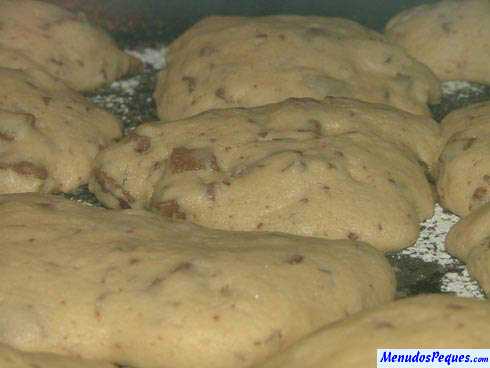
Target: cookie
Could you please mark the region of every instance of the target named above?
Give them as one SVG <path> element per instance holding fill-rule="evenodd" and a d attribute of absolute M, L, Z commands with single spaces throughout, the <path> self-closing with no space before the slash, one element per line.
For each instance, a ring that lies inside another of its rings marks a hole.
<path fill-rule="evenodd" d="M 190 221 L 204 226 L 226 230 L 261 231 L 279 231 L 299 235 L 339 239 L 357 239 L 368 242 L 381 250 L 394 250 L 408 246 L 417 238 L 420 222 L 432 215 L 434 202 L 432 190 L 424 174 L 429 174 L 442 147 L 438 125 L 429 118 L 417 117 L 383 105 L 377 105 L 346 99 L 328 98 L 322 102 L 311 99 L 294 99 L 258 108 L 216 110 L 171 123 L 151 123 L 142 125 L 129 137 L 103 151 L 98 157 L 89 185 L 100 201 L 110 208 L 151 208 L 166 217 Z"/>
<path fill-rule="evenodd" d="M 21 52 L 16 51 L 12 49 L 3 47 L 0 46 L 0 67 L 4 68 L 21 70 L 24 71 L 28 71 L 32 75 L 37 75 L 41 79 L 46 80 L 53 79 L 57 79 L 49 74 L 41 65 L 35 62 L 26 55 Z M 51 87 L 57 87 L 61 90 L 66 90 L 66 85 L 62 81 L 58 79 L 57 82 L 51 83 Z"/>
<path fill-rule="evenodd" d="M 82 360 L 78 358 L 64 357 L 60 355 L 41 353 L 29 353 L 16 350 L 4 344 L 0 344 L 0 366 L 3 368 L 118 368 L 114 365 L 109 363 Z"/>
<path fill-rule="evenodd" d="M 490 293 L 490 203 L 489 203 L 472 212 L 465 218 L 456 224 L 449 232 L 446 242 L 446 247 L 449 253 L 457 257 L 467 264 L 469 271 L 479 282 L 483 290 L 488 294 Z"/>
<path fill-rule="evenodd" d="M 376 367 L 376 357 L 377 349 L 468 349 L 487 348 L 490 344 L 490 324 L 484 322 L 490 318 L 490 302 L 439 295 L 424 295 L 396 301 L 381 307 L 357 314 L 340 322 L 325 327 L 298 342 L 286 351 L 281 353 L 263 365 L 257 365 L 256 368 L 317 368 L 332 367 L 341 368 Z"/>
<path fill-rule="evenodd" d="M 488 62 L 490 54 L 490 3 L 486 0 L 444 0 L 431 4 L 425 4 L 402 12 L 390 20 L 386 27 L 386 34 L 389 39 L 405 48 L 410 55 L 430 67 L 440 80 L 465 80 L 487 84 L 490 83 L 490 66 Z"/>
<path fill-rule="evenodd" d="M 81 16 L 76 15 L 54 5 L 42 1 L 24 0 L 1 0 L 0 5 L 0 46 L 13 49 L 26 55 L 34 60 L 52 75 L 64 81 L 72 88 L 84 91 L 94 89 L 117 79 L 129 73 L 142 70 L 142 63 L 135 58 L 119 50 L 114 41 L 102 30 L 91 25 Z M 0 68 L 9 66 L 0 63 Z"/>
<path fill-rule="evenodd" d="M 95 157 L 100 150 L 122 134 L 120 122 L 110 114 L 90 103 L 80 95 L 49 75 L 31 69 L 23 71 L 11 69 L 0 68 L 0 157 L 0 193 L 33 192 L 68 192 L 87 182 Z"/>
<path fill-rule="evenodd" d="M 88 359 L 98 359 L 136 367 L 156 368 L 164 366 L 184 368 L 250 367 L 322 326 L 362 310 L 393 300 L 395 283 L 390 265 L 382 254 L 366 244 L 352 241 L 333 241 L 276 234 L 225 232 L 202 228 L 188 223 L 173 223 L 146 211 L 113 211 L 85 206 L 59 197 L 35 194 L 0 195 L 0 230 L 2 237 L 0 260 L 3 275 L 0 279 L 0 341 L 21 349 L 76 355 Z"/>
<path fill-rule="evenodd" d="M 446 208 L 460 216 L 465 216 L 472 211 L 490 201 L 490 102 L 484 102 L 465 107 L 452 112 L 444 118 L 441 124 L 444 142 L 447 142 L 440 159 L 439 177 L 437 181 L 437 186 L 442 205 Z"/>
<path fill-rule="evenodd" d="M 197 23 L 169 46 L 168 67 L 160 73 L 155 94 L 159 117 L 165 121 L 185 118 L 214 108 L 253 107 L 282 101 L 290 97 L 323 99 L 327 96 L 348 97 L 375 103 L 384 103 L 413 113 L 429 115 L 427 103 L 436 103 L 440 97 L 440 88 L 438 80 L 428 68 L 407 55 L 402 48 L 390 43 L 380 34 L 349 20 L 337 18 L 290 16 L 271 16 L 267 17 L 209 17 Z"/>

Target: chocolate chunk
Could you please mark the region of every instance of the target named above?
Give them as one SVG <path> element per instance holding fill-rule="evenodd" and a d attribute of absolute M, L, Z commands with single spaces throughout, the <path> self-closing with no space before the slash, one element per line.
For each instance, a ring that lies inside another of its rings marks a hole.
<path fill-rule="evenodd" d="M 188 93 L 191 94 L 195 91 L 197 83 L 197 79 L 193 77 L 189 76 L 184 76 L 183 78 L 182 76 L 182 81 L 187 85 Z"/>
<path fill-rule="evenodd" d="M 347 238 L 354 241 L 359 239 L 359 235 L 353 232 L 349 232 L 347 235 Z"/>
<path fill-rule="evenodd" d="M 487 194 L 488 192 L 487 188 L 483 187 L 479 187 L 477 188 L 476 188 L 473 194 L 472 198 L 476 200 L 480 200 L 484 198 Z"/>
<path fill-rule="evenodd" d="M 199 56 L 202 57 L 207 57 L 212 55 L 218 51 L 216 48 L 208 46 L 204 46 L 206 47 L 201 48 L 199 52 Z"/>
<path fill-rule="evenodd" d="M 162 216 L 172 219 L 184 220 L 187 218 L 186 213 L 182 211 L 179 205 L 176 200 L 169 200 L 167 201 L 161 202 L 153 205 L 153 207 L 157 208 Z"/>
<path fill-rule="evenodd" d="M 111 177 L 103 171 L 99 169 L 95 169 L 93 172 L 94 179 L 98 184 L 103 193 L 111 193 L 119 202 L 120 208 L 127 209 L 131 208 L 130 203 L 134 203 L 135 201 L 134 197 L 130 193 L 123 189 L 121 185 L 116 182 L 116 180 Z M 113 191 L 118 191 L 122 193 L 122 198 L 117 196 Z"/>
<path fill-rule="evenodd" d="M 11 142 L 15 140 L 15 136 L 13 134 L 5 133 L 0 132 L 0 140 L 7 141 L 7 142 Z"/>
<path fill-rule="evenodd" d="M 168 160 L 168 164 L 167 169 L 173 174 L 189 171 L 194 171 L 208 169 L 215 171 L 219 171 L 219 168 L 216 157 L 209 149 L 188 149 L 184 147 L 178 147 L 173 149 Z"/>
<path fill-rule="evenodd" d="M 52 98 L 47 96 L 43 96 L 42 99 L 45 105 L 47 106 L 51 103 L 52 99 Z"/>
<path fill-rule="evenodd" d="M 33 164 L 32 162 L 22 161 L 14 164 L 10 164 L 0 163 L 0 169 L 10 169 L 20 175 L 25 176 L 32 176 L 42 180 L 46 180 L 48 176 L 48 173 L 45 167 Z"/>
<path fill-rule="evenodd" d="M 228 98 L 227 99 L 226 91 L 222 86 L 215 91 L 215 96 L 220 99 L 225 101 L 226 102 L 230 102 Z"/>
<path fill-rule="evenodd" d="M 134 142 L 134 148 L 135 152 L 140 153 L 144 153 L 148 151 L 151 147 L 151 138 L 144 136 L 140 136 L 136 134 L 132 134 L 129 139 Z"/>
<path fill-rule="evenodd" d="M 303 255 L 295 254 L 297 255 L 293 255 L 287 259 L 286 263 L 293 265 L 295 265 L 303 262 L 304 261 L 304 257 Z"/>

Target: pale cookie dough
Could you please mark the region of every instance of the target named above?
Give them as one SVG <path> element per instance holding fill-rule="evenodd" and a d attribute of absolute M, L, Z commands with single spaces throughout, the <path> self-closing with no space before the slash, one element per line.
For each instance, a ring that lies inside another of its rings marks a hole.
<path fill-rule="evenodd" d="M 28 71 L 33 76 L 37 75 L 41 80 L 57 79 L 49 74 L 41 65 L 35 62 L 27 56 L 21 52 L 16 51 L 12 49 L 3 47 L 0 46 L 0 67 L 3 68 L 15 69 L 24 71 Z M 52 87 L 57 87 L 61 90 L 66 90 L 66 85 L 62 81 L 58 79 L 57 82 L 51 83 Z"/>
<path fill-rule="evenodd" d="M 439 295 L 427 295 L 403 299 L 369 311 L 363 312 L 337 323 L 330 325 L 303 339 L 286 351 L 279 354 L 265 364 L 253 366 L 257 368 L 375 368 L 377 349 L 381 348 L 404 349 L 469 349 L 488 348 L 490 344 L 490 326 L 487 322 L 490 318 L 490 302 Z"/>
<path fill-rule="evenodd" d="M 151 123 L 142 125 L 129 137 L 101 152 L 88 185 L 102 203 L 113 208 L 153 208 L 164 216 L 194 222 L 208 227 L 230 230 L 278 231 L 301 235 L 340 239 L 364 240 L 383 250 L 393 250 L 408 246 L 417 238 L 420 221 L 432 216 L 434 201 L 431 187 L 423 173 L 433 167 L 441 148 L 440 128 L 431 119 L 404 113 L 384 105 L 377 105 L 346 99 L 328 98 L 322 102 L 311 99 L 292 99 L 279 103 L 251 109 L 228 109 L 211 111 L 188 119 L 169 123 Z"/>
<path fill-rule="evenodd" d="M 391 301 L 394 296 L 395 281 L 390 265 L 382 254 L 363 242 L 333 241 L 276 234 L 225 232 L 198 227 L 187 223 L 173 223 L 146 211 L 114 211 L 89 207 L 57 197 L 25 194 L 0 196 L 0 232 L 3 236 L 0 251 L 0 341 L 21 349 L 76 355 L 89 359 L 99 359 L 136 367 L 155 368 L 168 367 L 191 368 L 242 368 L 256 364 L 324 325 L 358 312 Z"/>
<path fill-rule="evenodd" d="M 465 216 L 473 210 L 490 201 L 490 102 L 484 102 L 466 107 L 452 112 L 444 118 L 441 124 L 444 142 L 447 142 L 440 159 L 439 177 L 437 182 L 437 186 L 442 206 L 461 216 Z"/>
<path fill-rule="evenodd" d="M 436 103 L 440 97 L 439 81 L 428 68 L 407 55 L 402 48 L 387 42 L 384 36 L 349 20 L 337 18 L 289 16 L 252 17 L 209 17 L 196 24 L 169 46 L 168 67 L 160 73 L 155 95 L 159 115 L 162 120 L 174 120 L 188 117 L 215 108 L 238 107 L 253 107 L 278 102 L 290 97 L 308 97 L 320 100 L 328 96 L 349 97 L 370 102 L 385 103 L 413 113 L 429 115 L 427 103 Z"/>
<path fill-rule="evenodd" d="M 449 232 L 446 242 L 446 247 L 449 252 L 460 259 L 467 264 L 469 271 L 479 282 L 483 290 L 490 295 L 490 203 L 489 203 L 472 212 L 472 213 L 455 225 Z"/>
<path fill-rule="evenodd" d="M 4 344 L 0 344 L 0 367 L 3 368 L 117 368 L 114 364 L 84 360 L 78 358 L 64 357 L 60 355 L 45 353 L 33 353 L 23 352 L 14 349 Z"/>
<path fill-rule="evenodd" d="M 0 0 L 0 46 L 13 49 L 26 55 L 41 65 L 52 75 L 63 80 L 71 87 L 78 90 L 90 90 L 115 80 L 125 75 L 143 69 L 140 61 L 118 49 L 114 41 L 103 31 L 92 26 L 81 17 L 71 13 L 55 5 L 40 1 L 24 0 Z M 0 63 L 0 67 L 8 66 Z"/>
<path fill-rule="evenodd" d="M 435 74 L 442 80 L 465 80 L 482 83 L 490 83 L 490 2 L 486 0 L 445 0 L 432 4 L 427 4 L 403 11 L 388 22 L 386 29 L 386 34 L 388 38 L 405 48 L 410 55 L 430 67 Z"/>
<path fill-rule="evenodd" d="M 64 84 L 44 73 L 33 70 L 24 71 L 0 68 L 0 153 L 0 193 L 33 192 L 68 192 L 87 182 L 96 156 L 99 151 L 121 135 L 121 127 L 119 121 L 109 113 L 97 108 L 76 92 L 67 88 Z"/>

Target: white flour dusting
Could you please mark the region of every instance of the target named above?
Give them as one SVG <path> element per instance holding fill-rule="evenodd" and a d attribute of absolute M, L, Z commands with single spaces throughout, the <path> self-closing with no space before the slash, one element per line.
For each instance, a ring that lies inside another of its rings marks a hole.
<path fill-rule="evenodd" d="M 465 81 L 461 81 L 456 80 L 452 81 L 447 81 L 442 83 L 442 91 L 444 95 L 449 95 L 458 94 L 458 97 L 462 98 L 466 98 L 472 95 L 479 94 L 484 92 L 484 88 L 482 85 L 478 85 Z"/>
<path fill-rule="evenodd" d="M 125 50 L 125 52 L 139 59 L 144 63 L 148 65 L 151 65 L 154 69 L 158 70 L 163 69 L 166 65 L 166 48 L 167 47 L 163 46 L 157 49 L 151 48 L 147 48 L 140 50 Z"/>
<path fill-rule="evenodd" d="M 444 276 L 442 285 L 441 290 L 445 292 L 452 292 L 461 297 L 484 299 L 484 296 L 481 292 L 479 288 L 477 283 L 473 281 L 466 268 L 459 274 L 455 272 L 449 272 Z"/>
<path fill-rule="evenodd" d="M 111 84 L 109 93 L 98 94 L 90 97 L 91 102 L 92 102 L 116 115 L 121 119 L 123 123 L 130 123 L 131 119 L 130 111 L 138 92 L 137 90 L 141 83 L 141 76 L 135 76 L 135 77 L 128 79 L 116 81 Z"/>
<path fill-rule="evenodd" d="M 129 114 L 129 108 L 127 103 L 127 99 L 123 97 L 115 95 L 98 95 L 90 97 L 90 100 L 94 103 L 122 117 L 123 122 L 130 119 L 125 115 Z"/>
<path fill-rule="evenodd" d="M 431 219 L 426 220 L 422 225 L 422 230 L 415 245 L 402 251 L 401 254 L 420 259 L 426 262 L 432 262 L 437 263 L 443 266 L 453 266 L 464 271 L 460 272 L 448 272 L 443 279 L 442 291 L 455 293 L 458 296 L 465 297 L 484 298 L 484 296 L 480 291 L 477 282 L 472 280 L 466 268 L 462 266 L 445 251 L 445 239 L 450 229 L 460 219 L 456 215 L 445 213 L 439 205 L 436 205 L 434 215 Z"/>
<path fill-rule="evenodd" d="M 131 95 L 135 94 L 135 88 L 140 84 L 140 80 L 138 77 L 134 77 L 134 78 L 118 81 L 112 83 L 111 85 L 111 89 L 119 90 L 126 94 Z"/>

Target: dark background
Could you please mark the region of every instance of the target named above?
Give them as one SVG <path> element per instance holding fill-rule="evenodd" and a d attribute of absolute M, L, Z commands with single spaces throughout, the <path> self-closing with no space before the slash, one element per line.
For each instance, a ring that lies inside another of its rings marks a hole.
<path fill-rule="evenodd" d="M 435 2 L 435 0 L 259 0 L 255 1 L 249 0 L 46 0 L 63 6 L 69 9 L 86 13 L 89 19 L 107 29 L 119 40 L 123 40 L 126 44 L 132 40 L 145 40 L 149 42 L 167 43 L 173 39 L 198 20 L 207 15 L 253 15 L 286 14 L 315 15 L 344 17 L 355 20 L 371 28 L 381 30 L 388 19 L 395 14 L 404 9 L 425 3 Z"/>

